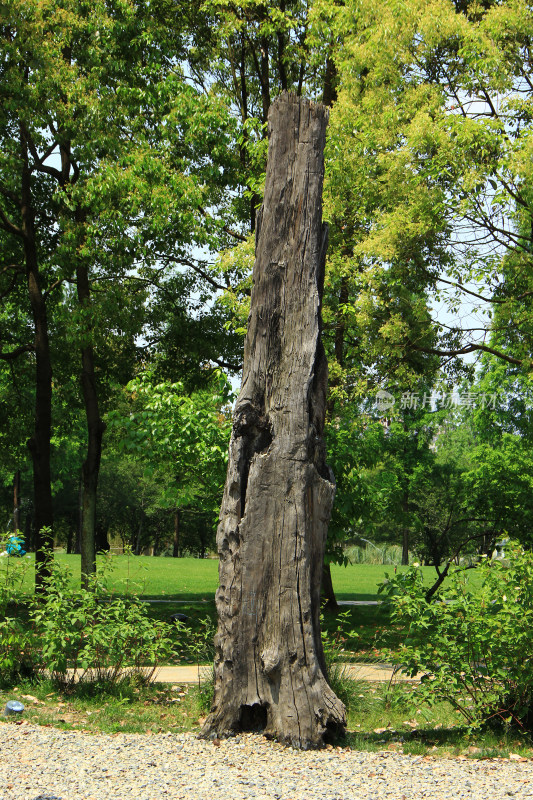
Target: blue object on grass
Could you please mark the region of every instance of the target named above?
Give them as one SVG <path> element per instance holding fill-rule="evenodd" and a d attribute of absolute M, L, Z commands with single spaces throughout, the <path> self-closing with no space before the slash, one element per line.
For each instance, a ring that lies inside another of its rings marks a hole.
<path fill-rule="evenodd" d="M 22 548 L 23 540 L 14 534 L 12 534 L 8 539 L 6 545 L 6 551 L 8 555 L 24 556 L 27 552 Z"/>

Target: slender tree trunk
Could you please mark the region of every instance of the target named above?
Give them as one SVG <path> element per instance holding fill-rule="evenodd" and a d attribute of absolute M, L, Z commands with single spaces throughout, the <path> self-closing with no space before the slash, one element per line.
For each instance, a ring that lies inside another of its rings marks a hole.
<path fill-rule="evenodd" d="M 322 577 L 321 592 L 323 600 L 325 600 L 325 608 L 332 610 L 337 610 L 339 606 L 336 598 L 332 581 L 330 563 L 323 563 Z"/>
<path fill-rule="evenodd" d="M 98 479 L 101 459 L 102 441 L 105 425 L 100 416 L 95 373 L 93 348 L 90 339 L 90 331 L 81 331 L 86 342 L 81 349 L 81 358 L 82 366 L 81 381 L 86 415 L 88 439 L 86 456 L 82 468 L 81 533 L 81 565 L 82 585 L 87 586 L 88 577 L 96 571 L 96 506 Z M 76 272 L 78 301 L 82 308 L 88 309 L 90 300 L 90 288 L 88 270 L 84 264 L 78 264 Z"/>
<path fill-rule="evenodd" d="M 80 473 L 78 496 L 78 524 L 76 534 L 76 538 L 75 542 L 74 553 L 77 555 L 81 554 L 82 523 L 83 515 L 83 508 L 82 504 L 83 496 L 83 480 L 81 472 Z"/>
<path fill-rule="evenodd" d="M 144 512 L 142 510 L 136 533 L 134 552 L 136 556 L 141 554 L 141 541 L 142 537 L 144 516 Z"/>
<path fill-rule="evenodd" d="M 326 64 L 322 103 L 328 108 L 337 100 L 336 83 L 337 75 L 335 65 L 331 57 L 328 57 Z M 339 608 L 332 581 L 330 564 L 323 562 L 321 594 L 325 601 L 325 607 L 330 610 L 335 610 Z M 342 367 L 344 363 L 344 345 L 345 325 L 343 315 L 339 314 L 337 320 L 334 344 L 334 351 L 337 362 Z M 340 290 L 339 305 L 347 302 L 348 290 L 347 278 L 343 276 Z M 335 405 L 334 395 L 331 393 L 326 405 L 326 415 L 329 421 L 333 417 Z"/>
<path fill-rule="evenodd" d="M 402 562 L 401 560 L 402 565 L 409 565 L 409 530 L 404 528 L 402 538 Z"/>
<path fill-rule="evenodd" d="M 264 202 L 256 227 L 256 256 L 250 320 L 245 346 L 242 388 L 235 409 L 228 468 L 217 539 L 220 560 L 217 599 L 219 626 L 215 641 L 215 692 L 212 710 L 202 734 L 228 735 L 240 730 L 258 730 L 299 747 L 321 746 L 327 734 L 345 729 L 345 708 L 328 685 L 319 628 L 321 574 L 327 529 L 335 488 L 333 476 L 326 464 L 323 434 L 328 367 L 320 336 L 323 277 L 328 228 L 321 223 L 323 157 L 327 112 L 323 107 L 284 93 L 271 107 L 269 115 L 269 149 Z"/>
<path fill-rule="evenodd" d="M 323 98 L 322 100 L 323 104 L 329 107 L 337 100 L 337 72 L 334 60 L 330 55 L 326 61 L 326 66 L 323 91 Z"/>
<path fill-rule="evenodd" d="M 109 526 L 101 522 L 96 524 L 95 535 L 95 545 L 97 553 L 102 551 L 109 552 L 110 550 L 110 546 L 108 538 Z"/>
<path fill-rule="evenodd" d="M 407 525 L 406 521 L 402 533 L 402 565 L 409 565 L 409 529 Z M 406 520 L 409 508 L 409 491 L 406 489 L 403 496 L 402 503 L 402 510 Z"/>
<path fill-rule="evenodd" d="M 176 509 L 174 515 L 174 525 L 173 548 L 173 557 L 177 558 L 179 557 L 180 541 L 180 513 L 179 509 Z"/>
<path fill-rule="evenodd" d="M 13 529 L 16 534 L 20 529 L 20 493 L 21 489 L 20 474 L 20 470 L 17 470 L 14 476 L 13 487 Z"/>
<path fill-rule="evenodd" d="M 33 531 L 32 513 L 28 510 L 25 516 L 25 526 L 24 530 L 25 536 L 24 535 L 25 541 L 26 549 L 31 551 L 35 550 L 35 545 Z"/>
<path fill-rule="evenodd" d="M 262 101 L 262 115 L 263 123 L 266 123 L 268 119 L 268 115 L 271 103 L 270 96 L 270 76 L 269 53 L 269 42 L 267 37 L 262 37 L 260 44 L 261 59 L 260 62 L 260 77 Z"/>
<path fill-rule="evenodd" d="M 53 548 L 53 514 L 50 461 L 52 386 L 52 371 L 49 342 L 46 300 L 41 288 L 36 240 L 34 212 L 32 202 L 31 172 L 28 163 L 27 145 L 21 133 L 21 144 L 24 160 L 22 176 L 22 203 L 21 212 L 27 285 L 35 333 L 35 383 L 36 387 L 34 429 L 33 434 L 28 443 L 32 458 L 33 471 L 35 543 L 36 555 L 36 588 L 39 592 L 43 587 L 43 580 L 49 572 L 50 554 Z"/>

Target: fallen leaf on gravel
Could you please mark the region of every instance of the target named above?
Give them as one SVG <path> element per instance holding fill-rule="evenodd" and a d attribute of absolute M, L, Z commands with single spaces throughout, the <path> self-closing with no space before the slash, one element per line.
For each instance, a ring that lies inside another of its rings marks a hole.
<path fill-rule="evenodd" d="M 518 754 L 513 753 L 509 753 L 509 760 L 521 762 L 527 762 L 528 760 L 527 758 L 523 757 Z"/>

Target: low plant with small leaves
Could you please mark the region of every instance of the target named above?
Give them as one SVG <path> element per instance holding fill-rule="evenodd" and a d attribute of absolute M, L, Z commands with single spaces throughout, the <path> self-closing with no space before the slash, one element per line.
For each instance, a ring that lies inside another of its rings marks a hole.
<path fill-rule="evenodd" d="M 502 723 L 531 731 L 533 726 L 533 555 L 516 544 L 508 546 L 506 562 L 485 560 L 478 568 L 481 580 L 477 588 L 467 584 L 464 573 L 459 570 L 454 573 L 446 587 L 430 602 L 426 602 L 426 589 L 420 569 L 415 564 L 405 573 L 389 578 L 381 589 L 390 603 L 392 620 L 407 627 L 408 632 L 405 641 L 391 657 L 412 676 L 423 674 L 418 692 L 428 704 L 447 699 L 463 717 L 471 729 L 483 724 Z"/>

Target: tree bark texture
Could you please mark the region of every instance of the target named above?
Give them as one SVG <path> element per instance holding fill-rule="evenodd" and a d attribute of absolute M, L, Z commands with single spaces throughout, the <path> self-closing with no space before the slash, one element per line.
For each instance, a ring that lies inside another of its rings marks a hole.
<path fill-rule="evenodd" d="M 328 364 L 320 337 L 322 292 L 328 227 L 322 224 L 323 153 L 328 112 L 324 107 L 285 93 L 271 107 L 269 114 L 269 149 L 264 202 L 257 220 L 251 311 L 245 345 L 242 387 L 235 408 L 227 475 L 217 537 L 220 560 L 217 599 L 219 622 L 215 643 L 215 691 L 212 709 L 202 734 L 224 736 L 243 730 L 256 730 L 301 748 L 321 746 L 327 735 L 345 729 L 345 708 L 328 685 L 319 628 L 320 590 L 324 550 L 335 487 L 333 476 L 326 464 L 323 436 Z"/>

